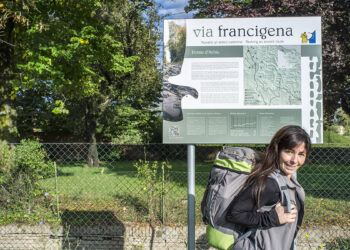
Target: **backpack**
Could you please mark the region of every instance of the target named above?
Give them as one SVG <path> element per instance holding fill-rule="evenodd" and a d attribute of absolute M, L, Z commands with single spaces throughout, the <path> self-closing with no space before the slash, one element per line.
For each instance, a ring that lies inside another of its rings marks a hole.
<path fill-rule="evenodd" d="M 237 241 L 244 239 L 257 230 L 255 228 L 244 232 L 247 229 L 242 226 L 226 221 L 226 216 L 229 205 L 235 197 L 241 190 L 249 174 L 253 168 L 259 156 L 254 150 L 244 147 L 227 147 L 220 151 L 217 155 L 210 173 L 209 180 L 201 204 L 201 209 L 204 223 L 207 224 L 206 231 L 206 238 L 209 245 L 219 249 L 231 249 Z M 286 187 L 281 187 L 277 177 L 273 174 L 269 175 L 276 180 L 280 188 L 281 198 L 282 203 L 286 205 L 289 212 L 291 205 L 289 201 L 288 192 L 284 191 Z"/>

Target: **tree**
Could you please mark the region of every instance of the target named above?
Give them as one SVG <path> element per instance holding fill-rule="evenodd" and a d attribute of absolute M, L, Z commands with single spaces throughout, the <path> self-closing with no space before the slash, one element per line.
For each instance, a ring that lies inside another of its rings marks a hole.
<path fill-rule="evenodd" d="M 14 137 L 17 136 L 17 130 L 15 121 L 16 119 L 16 111 L 14 107 L 14 98 L 15 96 L 13 86 L 11 85 L 11 81 L 15 76 L 16 72 L 15 67 L 15 38 L 18 33 L 19 27 L 26 27 L 30 24 L 29 11 L 31 8 L 35 8 L 35 0 L 30 0 L 22 1 L 16 0 L 18 1 L 5 1 L 0 3 L 0 138 L 7 140 L 14 140 Z"/>
<path fill-rule="evenodd" d="M 158 19 L 153 1 L 133 1 L 121 0 L 99 1 L 95 0 L 69 1 L 49 1 L 43 0 L 37 2 L 31 13 L 32 22 L 27 29 L 21 29 L 20 36 L 16 37 L 16 43 L 20 45 L 16 49 L 16 70 L 22 74 L 11 82 L 23 93 L 31 89 L 48 89 L 48 94 L 54 107 L 52 111 L 60 115 L 68 116 L 69 108 L 75 106 L 81 106 L 80 113 L 75 115 L 82 118 L 81 125 L 86 135 L 86 140 L 91 143 L 89 150 L 88 162 L 90 166 L 98 166 L 98 155 L 96 145 L 96 134 L 100 125 L 100 130 L 107 129 L 99 124 L 111 106 L 120 106 L 125 105 L 137 110 L 146 110 L 155 105 L 159 97 L 160 87 L 160 76 L 158 71 L 156 57 L 157 52 L 156 40 L 160 37 L 156 26 Z"/>
<path fill-rule="evenodd" d="M 326 125 L 331 123 L 333 118 L 334 113 L 340 105 L 346 113 L 350 114 L 350 87 L 349 83 L 350 75 L 350 1 L 339 1 L 335 0 L 331 1 L 322 0 L 318 1 L 310 0 L 289 0 L 285 1 L 269 0 L 235 1 L 213 0 L 191 0 L 186 8 L 186 12 L 194 10 L 198 11 L 196 17 L 251 17 L 274 16 L 314 16 L 318 15 L 322 17 L 322 40 L 323 62 L 323 80 L 324 102 L 324 116 Z"/>

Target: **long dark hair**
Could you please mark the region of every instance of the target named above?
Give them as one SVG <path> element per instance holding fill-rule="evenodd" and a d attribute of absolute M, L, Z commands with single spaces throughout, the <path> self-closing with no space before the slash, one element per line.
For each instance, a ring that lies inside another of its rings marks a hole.
<path fill-rule="evenodd" d="M 305 144 L 306 156 L 308 156 L 311 150 L 311 143 L 309 135 L 307 134 L 305 130 L 298 126 L 293 125 L 289 125 L 282 128 L 274 135 L 270 143 L 266 149 L 265 156 L 259 162 L 258 160 L 256 164 L 246 181 L 243 188 L 244 189 L 251 185 L 255 184 L 254 185 L 252 192 L 253 197 L 258 208 L 260 204 L 261 193 L 265 186 L 265 183 L 268 176 L 270 174 L 277 169 L 280 169 L 280 162 L 279 164 L 280 154 L 281 150 L 288 149 L 292 149 L 297 146 L 303 143 Z"/>

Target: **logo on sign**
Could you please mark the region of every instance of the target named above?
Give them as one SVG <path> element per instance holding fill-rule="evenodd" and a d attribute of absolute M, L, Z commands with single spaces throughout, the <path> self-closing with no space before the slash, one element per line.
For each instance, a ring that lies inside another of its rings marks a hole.
<path fill-rule="evenodd" d="M 316 31 L 312 31 L 314 32 L 305 32 L 301 34 L 302 43 L 315 44 L 316 42 Z"/>

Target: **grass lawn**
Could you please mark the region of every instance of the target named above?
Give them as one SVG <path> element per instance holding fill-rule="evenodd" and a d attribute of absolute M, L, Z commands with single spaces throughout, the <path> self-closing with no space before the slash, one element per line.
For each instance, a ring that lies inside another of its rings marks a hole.
<path fill-rule="evenodd" d="M 147 195 L 147 191 L 140 180 L 136 176 L 136 170 L 131 162 L 120 162 L 113 165 L 102 163 L 100 168 L 89 168 L 82 164 L 58 166 L 59 174 L 58 178 L 59 208 L 64 222 L 75 224 L 85 224 L 89 225 L 99 223 L 105 224 L 129 221 L 138 221 L 143 222 L 148 220 L 148 206 L 150 199 Z M 306 165 L 298 171 L 298 179 L 306 191 L 306 198 L 304 226 L 335 225 L 350 226 L 350 172 L 349 166 L 322 165 Z M 164 189 L 166 193 L 163 199 L 159 198 L 155 205 L 163 204 L 164 209 L 162 213 L 157 214 L 158 220 L 161 216 L 166 224 L 186 223 L 187 217 L 187 162 L 171 162 L 172 168 L 165 173 Z M 208 179 L 208 174 L 212 166 L 212 162 L 196 163 L 196 221 L 201 222 L 200 204 Z M 55 179 L 51 178 L 40 182 L 45 191 L 51 194 L 55 194 Z"/>
<path fill-rule="evenodd" d="M 334 132 L 330 131 L 324 131 L 324 143 L 335 143 L 350 144 L 350 136 L 346 136 L 340 135 Z"/>

